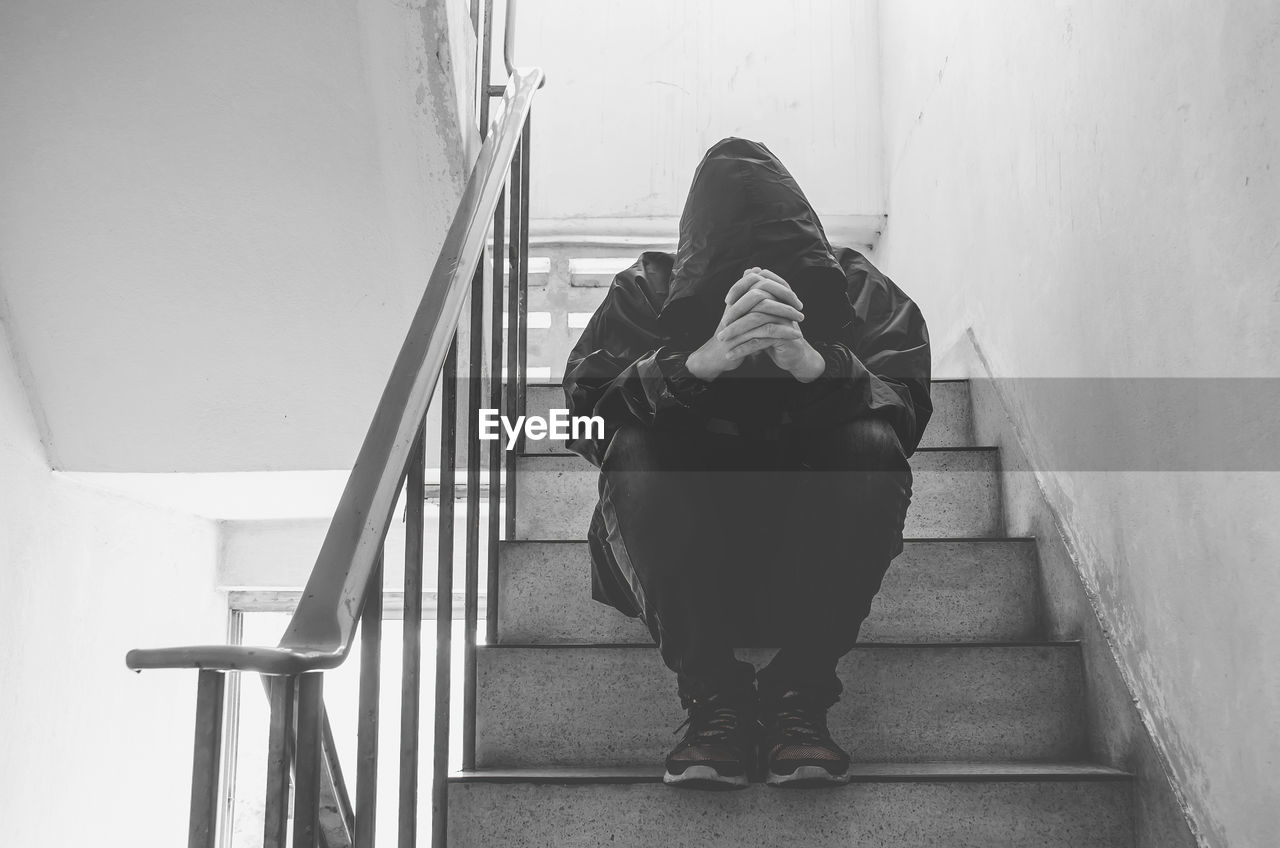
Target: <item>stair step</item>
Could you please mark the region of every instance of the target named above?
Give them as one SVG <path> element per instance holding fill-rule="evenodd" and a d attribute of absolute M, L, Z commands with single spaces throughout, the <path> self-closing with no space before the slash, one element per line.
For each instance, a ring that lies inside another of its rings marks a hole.
<path fill-rule="evenodd" d="M 839 672 L 846 691 L 830 712 L 831 731 L 859 761 L 911 762 L 976 760 L 1072 761 L 1084 755 L 1081 657 L 1076 642 L 992 645 L 859 646 L 842 660 Z M 645 765 L 660 762 L 675 739 L 671 732 L 685 718 L 675 694 L 675 679 L 652 646 L 490 646 L 477 649 L 477 766 L 484 767 L 585 766 Z M 771 651 L 751 648 L 738 653 L 760 667 Z"/>
<path fill-rule="evenodd" d="M 931 397 L 935 407 L 920 447 L 971 447 L 975 445 L 968 382 L 963 380 L 934 381 L 931 387 Z M 549 409 L 565 409 L 565 396 L 560 383 L 529 383 L 526 397 L 526 413 L 531 416 L 548 416 Z M 532 454 L 569 454 L 562 440 L 526 440 L 525 452 Z"/>
<path fill-rule="evenodd" d="M 1129 782 L 1134 776 L 1128 772 L 1092 763 L 1060 762 L 974 762 L 953 761 L 910 763 L 856 762 L 851 764 L 848 774 L 851 783 L 870 782 L 938 782 L 1079 781 Z M 449 775 L 450 783 L 544 783 L 558 785 L 583 785 L 617 783 L 632 784 L 661 783 L 663 772 L 662 765 L 651 764 L 640 766 L 493 768 L 463 770 Z"/>
<path fill-rule="evenodd" d="M 902 554 L 893 562 L 860 636 L 866 642 L 995 642 L 1032 640 L 1038 636 L 1036 553 L 1034 539 L 907 540 Z M 651 637 L 641 620 L 627 617 L 591 598 L 590 555 L 585 541 L 515 541 L 501 544 L 498 603 L 498 642 L 502 644 L 613 643 L 651 644 Z"/>
<path fill-rule="evenodd" d="M 914 479 L 912 503 L 906 519 L 905 535 L 913 537 L 997 537 L 1002 534 L 997 450 L 992 447 L 918 450 L 911 459 Z M 592 509 L 597 499 L 598 470 L 577 456 L 525 455 L 518 457 L 516 480 L 516 538 L 530 540 L 585 539 Z"/>
<path fill-rule="evenodd" d="M 738 792 L 704 792 L 672 789 L 661 784 L 658 768 L 475 770 L 451 776 L 448 816 L 451 847 L 485 846 L 583 848 L 608 844 L 629 848 L 647 848 L 654 845 L 706 848 L 749 845 L 862 846 L 869 848 L 997 848 L 1029 845 L 1038 848 L 1124 848 L 1132 845 L 1131 776 L 1116 770 L 1081 764 L 855 764 L 850 785 L 826 790 L 777 790 L 757 785 Z"/>

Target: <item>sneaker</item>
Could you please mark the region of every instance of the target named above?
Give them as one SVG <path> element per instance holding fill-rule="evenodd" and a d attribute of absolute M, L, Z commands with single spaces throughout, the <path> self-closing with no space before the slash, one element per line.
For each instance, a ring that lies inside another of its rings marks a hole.
<path fill-rule="evenodd" d="M 832 740 L 827 725 L 827 710 L 830 704 L 816 697 L 800 691 L 790 690 L 775 699 L 762 703 L 763 730 L 760 745 L 760 753 L 766 784 L 773 786 L 812 786 L 842 784 L 848 782 L 849 754 Z"/>
<path fill-rule="evenodd" d="M 664 784 L 690 788 L 742 788 L 748 785 L 750 768 L 753 759 L 756 726 L 754 689 L 749 696 L 735 698 L 719 695 L 689 703 L 689 716 L 675 731 L 688 727 L 684 736 L 666 758 Z"/>

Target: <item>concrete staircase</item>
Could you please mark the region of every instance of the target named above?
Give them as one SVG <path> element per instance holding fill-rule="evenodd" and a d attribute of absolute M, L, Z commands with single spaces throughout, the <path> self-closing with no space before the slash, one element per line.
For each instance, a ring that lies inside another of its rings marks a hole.
<path fill-rule="evenodd" d="M 728 846 L 753 845 L 1110 848 L 1132 845 L 1131 775 L 1089 763 L 1081 651 L 1076 643 L 1043 641 L 1034 542 L 1003 536 L 997 451 L 974 445 L 966 382 L 935 382 L 936 418 L 912 463 L 916 481 L 904 552 L 892 567 L 863 632 L 864 642 L 841 663 L 846 693 L 830 714 L 833 733 L 854 755 L 853 781 L 846 787 L 791 792 L 756 785 L 737 793 L 678 791 L 661 785 L 661 761 L 683 716 L 674 683 L 641 624 L 591 600 L 585 532 L 595 495 L 595 470 L 550 441 L 532 443 L 518 462 L 515 509 L 518 540 L 502 543 L 497 643 L 477 649 L 477 769 L 452 776 L 449 797 L 450 846 Z M 564 405 L 557 385 L 532 385 L 528 412 Z M 760 664 L 768 651 L 741 652 Z"/>

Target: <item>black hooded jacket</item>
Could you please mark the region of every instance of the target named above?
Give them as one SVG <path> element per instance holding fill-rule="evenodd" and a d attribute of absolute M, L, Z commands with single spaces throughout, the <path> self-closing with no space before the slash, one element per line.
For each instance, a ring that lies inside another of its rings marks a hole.
<path fill-rule="evenodd" d="M 914 302 L 855 249 L 831 247 L 814 210 L 786 168 L 763 144 L 731 137 L 712 146 L 698 166 L 681 219 L 677 254 L 647 252 L 617 276 L 569 356 L 563 385 L 571 415 L 603 417 L 604 437 L 572 440 L 568 447 L 598 467 L 614 433 L 626 423 L 660 427 L 707 427 L 709 422 L 728 423 L 746 434 L 780 426 L 823 427 L 873 415 L 891 423 L 907 455 L 915 451 L 931 414 L 929 341 L 925 320 Z M 773 271 L 792 286 L 805 306 L 801 331 L 827 363 L 824 373 L 812 383 L 800 383 L 760 354 L 709 384 L 693 377 L 684 366 L 686 357 L 712 335 L 720 319 L 727 289 L 754 265 Z"/>

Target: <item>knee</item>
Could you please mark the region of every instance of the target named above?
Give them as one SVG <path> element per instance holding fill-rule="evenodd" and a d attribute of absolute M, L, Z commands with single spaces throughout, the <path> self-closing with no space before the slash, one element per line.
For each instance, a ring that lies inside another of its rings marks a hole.
<path fill-rule="evenodd" d="M 629 471 L 676 470 L 680 468 L 682 451 L 677 434 L 636 424 L 624 424 L 612 436 L 603 458 L 601 468 L 606 471 Z"/>
<path fill-rule="evenodd" d="M 831 431 L 829 447 L 832 459 L 840 468 L 862 471 L 903 471 L 909 468 L 905 453 L 896 432 L 888 422 L 879 418 L 862 418 L 839 425 Z"/>
<path fill-rule="evenodd" d="M 901 535 L 905 525 L 906 510 L 912 498 L 913 474 L 896 433 L 890 424 L 880 419 L 860 419 L 839 426 L 831 433 L 832 445 L 827 468 L 841 473 L 825 475 L 838 490 L 837 500 L 859 517 L 854 523 L 866 530 L 862 535 L 862 543 L 882 552 L 885 564 L 901 550 Z M 889 535 L 877 536 L 872 528 L 879 528 Z M 877 547 L 882 541 L 888 549 Z"/>
<path fill-rule="evenodd" d="M 602 461 L 602 469 L 628 468 L 634 468 L 636 459 L 644 456 L 648 447 L 644 429 L 637 425 L 627 424 L 619 428 L 611 437 Z"/>
<path fill-rule="evenodd" d="M 673 538 L 688 538 L 696 530 L 699 517 L 696 474 L 688 473 L 681 465 L 682 443 L 671 434 L 637 425 L 625 425 L 614 434 L 603 458 L 598 485 L 601 498 L 616 514 L 618 521 L 631 531 L 633 541 L 654 533 Z M 639 544 L 646 546 L 658 543 L 655 539 L 647 539 Z"/>

